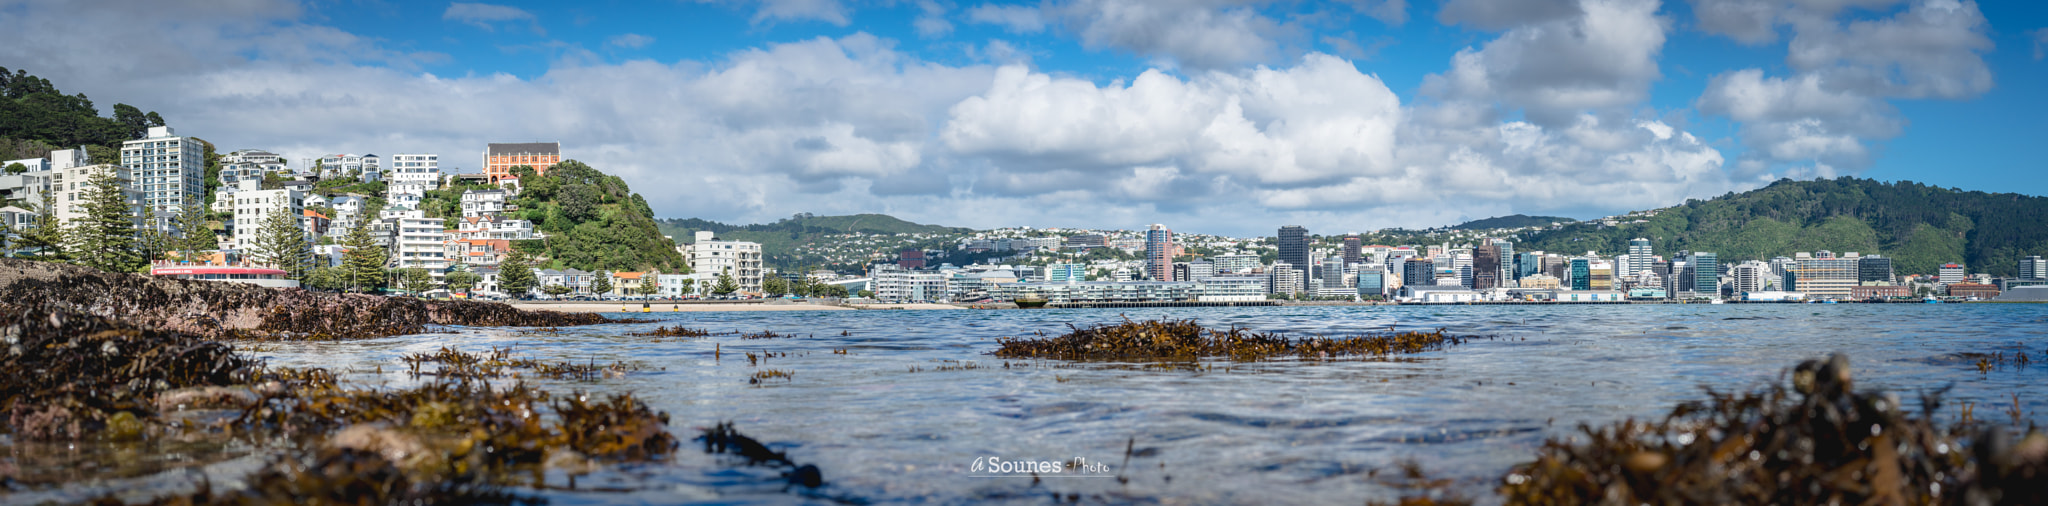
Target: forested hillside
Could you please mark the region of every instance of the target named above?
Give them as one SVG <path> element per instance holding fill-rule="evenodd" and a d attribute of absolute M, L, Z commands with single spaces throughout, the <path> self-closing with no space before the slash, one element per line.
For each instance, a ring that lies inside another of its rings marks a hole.
<path fill-rule="evenodd" d="M 512 171 L 524 186 L 518 198 L 511 202 L 519 208 L 515 216 L 534 222 L 536 230 L 548 235 L 548 239 L 517 241 L 520 250 L 550 258 L 549 266 L 591 270 L 634 271 L 657 269 L 665 273 L 686 273 L 687 264 L 671 242 L 660 234 L 647 203 L 618 177 L 606 175 L 583 163 L 569 160 L 550 167 L 544 176 L 534 175 L 532 168 L 518 167 Z"/>
<path fill-rule="evenodd" d="M 863 267 L 865 254 L 879 251 L 893 253 L 896 249 L 908 247 L 930 248 L 948 246 L 953 238 L 970 233 L 972 229 L 919 224 L 880 214 L 864 214 L 841 216 L 817 216 L 804 213 L 768 224 L 732 225 L 694 218 L 658 220 L 663 234 L 672 236 L 679 243 L 691 243 L 695 231 L 704 230 L 712 231 L 722 240 L 736 240 L 760 243 L 763 247 L 764 264 L 786 270 L 812 268 L 857 271 Z"/>
<path fill-rule="evenodd" d="M 1453 229 L 1462 230 L 1507 229 L 1530 227 L 1546 227 L 1556 223 L 1571 223 L 1578 220 L 1561 217 L 1531 216 L 1518 214 L 1514 215 L 1489 218 L 1471 221 L 1452 227 Z"/>
<path fill-rule="evenodd" d="M 1845 177 L 1839 179 L 1802 181 L 1782 180 L 1762 189 L 1660 209 L 1644 223 L 1622 223 L 1609 227 L 1596 221 L 1568 225 L 1560 229 L 1535 232 L 1522 236 L 1517 249 L 1578 253 L 1590 250 L 1608 253 L 1624 251 L 1629 238 L 1650 238 L 1661 255 L 1683 250 L 1715 251 L 1724 262 L 1790 256 L 1795 252 L 1821 250 L 1893 256 L 1899 274 L 1932 274 L 1941 263 L 1964 262 L 1971 271 L 2012 276 L 2020 256 L 2048 253 L 2048 198 L 2007 193 L 1990 193 L 1941 188 L 1910 182 L 1889 183 Z"/>
<path fill-rule="evenodd" d="M 44 157 L 51 150 L 85 147 L 95 163 L 118 163 L 118 147 L 123 141 L 140 138 L 148 127 L 165 125 L 163 118 L 154 112 L 145 112 L 126 104 L 113 105 L 113 117 L 101 117 L 93 102 L 84 94 L 66 95 L 49 81 L 20 70 L 11 71 L 0 66 L 0 160 Z"/>

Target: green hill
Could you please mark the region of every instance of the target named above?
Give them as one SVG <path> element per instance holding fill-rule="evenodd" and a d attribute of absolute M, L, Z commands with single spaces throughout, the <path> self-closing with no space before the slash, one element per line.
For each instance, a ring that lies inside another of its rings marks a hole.
<path fill-rule="evenodd" d="M 692 242 L 695 231 L 706 230 L 714 232 L 721 239 L 762 243 L 765 265 L 783 270 L 814 268 L 857 271 L 865 264 L 858 258 L 869 252 L 892 252 L 901 247 L 942 247 L 959 235 L 971 233 L 973 229 L 919 224 L 880 214 L 862 214 L 842 216 L 815 216 L 805 212 L 768 224 L 733 225 L 694 218 L 657 220 L 662 234 L 673 237 L 678 244 Z M 849 240 L 855 236 L 866 236 L 864 241 Z"/>
<path fill-rule="evenodd" d="M 114 117 L 101 117 L 93 102 L 84 94 L 66 95 L 48 80 L 17 70 L 10 74 L 8 69 L 0 66 L 0 160 L 43 157 L 51 150 L 85 147 L 95 163 L 117 163 L 118 150 L 123 141 L 140 138 L 148 127 L 165 125 L 164 119 L 154 112 L 144 113 L 138 108 L 124 104 L 113 105 Z"/>
<path fill-rule="evenodd" d="M 1791 255 L 1795 252 L 1821 250 L 1891 255 L 1899 274 L 1932 274 L 1941 263 L 1962 262 L 1973 272 L 2015 275 L 2018 256 L 2048 253 L 2048 198 L 2008 193 L 1990 193 L 1941 188 L 1910 182 L 1889 183 L 1845 177 L 1839 179 L 1803 181 L 1781 180 L 1765 188 L 1687 203 L 1618 221 L 1614 227 L 1595 221 L 1524 234 L 1516 246 L 1522 251 L 1544 250 L 1568 253 L 1625 251 L 1629 238 L 1650 238 L 1660 255 L 1685 250 L 1716 252 L 1724 263 Z"/>
<path fill-rule="evenodd" d="M 618 177 L 606 175 L 583 163 L 570 160 L 549 167 L 544 176 L 535 176 L 530 168 L 516 167 L 513 171 L 524 185 L 519 196 L 511 202 L 518 207 L 517 216 L 533 222 L 536 230 L 550 236 L 540 240 L 517 241 L 519 250 L 553 259 L 548 265 L 586 270 L 639 271 L 656 268 L 665 273 L 688 273 L 687 264 L 671 242 L 660 233 L 647 203 Z"/>
<path fill-rule="evenodd" d="M 1452 227 L 1458 230 L 1474 230 L 1507 229 L 1530 227 L 1546 227 L 1556 223 L 1572 223 L 1578 221 L 1570 218 L 1538 216 L 1516 215 L 1496 217 L 1472 221 Z"/>

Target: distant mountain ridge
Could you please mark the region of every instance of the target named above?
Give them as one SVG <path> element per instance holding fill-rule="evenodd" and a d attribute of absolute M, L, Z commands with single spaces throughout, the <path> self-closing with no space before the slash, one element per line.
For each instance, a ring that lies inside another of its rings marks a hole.
<path fill-rule="evenodd" d="M 1529 227 L 1546 227 L 1556 223 L 1573 223 L 1579 221 L 1574 219 L 1561 217 L 1533 216 L 1516 214 L 1507 216 L 1489 218 L 1471 221 L 1451 227 L 1452 229 L 1463 230 L 1509 229 Z"/>
<path fill-rule="evenodd" d="M 1764 188 L 1681 204 L 1623 219 L 1610 228 L 1599 221 L 1575 223 L 1556 230 L 1541 230 L 1522 235 L 1516 247 L 1520 251 L 1544 250 L 1575 254 L 1590 250 L 1612 255 L 1625 250 L 1628 240 L 1638 237 L 1650 239 L 1658 254 L 1668 257 L 1679 250 L 1712 251 L 1725 263 L 1790 255 L 1796 252 L 1822 250 L 1891 256 L 1898 274 L 1933 274 L 1942 263 L 1962 262 L 1972 271 L 2004 276 L 2015 275 L 2020 255 L 2048 255 L 2048 198 L 2010 193 L 1991 193 L 1936 187 L 1908 181 L 1889 183 L 1868 179 L 1842 178 L 1803 181 L 1780 180 Z"/>
<path fill-rule="evenodd" d="M 823 268 L 859 271 L 860 265 L 833 262 L 818 250 L 842 246 L 821 241 L 827 235 L 858 233 L 880 235 L 903 234 L 931 234 L 934 238 L 904 238 L 865 246 L 868 250 L 890 252 L 899 247 L 943 247 L 950 244 L 953 238 L 972 233 L 974 229 L 914 223 L 883 214 L 862 214 L 839 216 L 817 216 L 805 212 L 768 224 L 733 225 L 695 218 L 655 220 L 660 233 L 672 237 L 678 246 L 694 242 L 694 231 L 711 231 L 720 239 L 762 243 L 764 263 L 777 269 Z"/>

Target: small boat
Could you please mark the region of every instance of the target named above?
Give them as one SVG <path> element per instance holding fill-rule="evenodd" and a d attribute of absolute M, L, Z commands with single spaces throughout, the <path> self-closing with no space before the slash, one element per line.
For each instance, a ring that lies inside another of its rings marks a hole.
<path fill-rule="evenodd" d="M 1025 296 L 1027 297 L 1019 297 L 1013 301 L 1019 308 L 1024 309 L 1044 308 L 1049 301 L 1041 297 Z"/>
<path fill-rule="evenodd" d="M 1725 301 L 1721 299 L 1711 299 L 1710 304 L 1716 305 L 1725 304 Z"/>
<path fill-rule="evenodd" d="M 1933 304 L 1939 304 L 1943 302 L 1940 299 L 1932 297 L 1928 297 L 1922 300 L 1924 303 Z"/>

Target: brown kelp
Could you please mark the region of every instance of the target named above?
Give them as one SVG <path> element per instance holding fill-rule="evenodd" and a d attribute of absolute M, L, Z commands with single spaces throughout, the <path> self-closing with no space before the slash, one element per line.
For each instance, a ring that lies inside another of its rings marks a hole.
<path fill-rule="evenodd" d="M 6 413 L 6 430 L 22 438 L 34 440 L 70 440 L 98 437 L 126 438 L 139 436 L 145 421 L 154 417 L 156 399 L 163 393 L 198 387 L 221 387 L 246 384 L 256 368 L 253 361 L 235 354 L 229 346 L 173 332 L 140 329 L 100 317 L 68 311 L 39 308 L 35 310 L 0 312 L 0 343 L 5 345 L 4 374 L 0 374 L 0 409 Z"/>
<path fill-rule="evenodd" d="M 1659 422 L 1628 420 L 1599 427 L 1582 426 L 1580 437 L 1546 442 L 1535 461 L 1514 467 L 1498 490 L 1509 504 L 2041 504 L 2048 501 L 2048 436 L 2034 430 L 2017 439 L 2003 427 L 1981 428 L 1962 423 L 1943 430 L 1930 421 L 1940 404 L 1937 393 L 1922 397 L 1922 414 L 1912 414 L 1893 395 L 1853 391 L 1847 358 L 1838 354 L 1825 360 L 1809 360 L 1791 370 L 1788 383 L 1736 395 L 1708 391 L 1709 401 L 1681 404 Z"/>
<path fill-rule="evenodd" d="M 487 353 L 466 353 L 442 346 L 436 353 L 418 353 L 402 356 L 401 360 L 407 363 L 412 377 L 435 376 L 473 378 L 534 377 L 542 378 L 588 380 L 621 376 L 629 372 L 641 370 L 640 366 L 619 362 L 600 364 L 594 361 L 585 363 L 563 362 L 548 362 L 527 358 L 512 358 L 510 348 L 494 347 Z M 439 369 L 427 370 L 421 366 L 434 363 Z"/>
<path fill-rule="evenodd" d="M 660 327 L 646 332 L 628 332 L 626 335 L 640 337 L 706 337 L 714 334 L 706 330 L 687 328 L 681 325 L 676 325 L 671 327 L 667 326 Z"/>
<path fill-rule="evenodd" d="M 1087 361 L 1163 360 L 1170 361 L 1191 361 L 1204 358 L 1220 357 L 1238 361 L 1254 361 L 1280 357 L 1294 357 L 1316 359 L 1349 356 L 1379 356 L 1437 351 L 1464 342 L 1468 337 L 1446 335 L 1444 331 L 1370 334 L 1330 338 L 1320 337 L 1292 339 L 1280 334 L 1251 332 L 1240 328 L 1217 330 L 1203 328 L 1192 320 L 1156 320 L 1137 322 L 1127 320 L 1122 323 L 1084 328 L 1070 327 L 1071 333 L 1051 338 L 998 338 L 999 348 L 990 354 L 1004 358 L 1030 358 Z"/>
<path fill-rule="evenodd" d="M 428 325 L 512 326 L 524 327 L 565 326 L 621 322 L 598 315 L 520 310 L 505 304 L 475 301 L 432 301 L 413 298 L 325 293 L 296 289 L 275 289 L 243 284 L 158 278 L 140 274 L 110 273 L 79 266 L 0 258 L 0 299 L 10 312 L 39 312 L 53 307 L 119 320 L 139 328 L 172 331 L 204 338 L 315 340 L 371 338 L 424 332 Z"/>
<path fill-rule="evenodd" d="M 735 430 L 731 422 L 724 422 L 702 430 L 697 440 L 704 443 L 704 451 L 710 454 L 727 453 L 745 458 L 749 464 L 778 466 L 789 468 L 783 474 L 790 484 L 814 488 L 822 485 L 822 474 L 815 465 L 797 463 L 781 452 L 774 451 L 758 441 Z"/>

